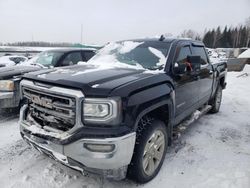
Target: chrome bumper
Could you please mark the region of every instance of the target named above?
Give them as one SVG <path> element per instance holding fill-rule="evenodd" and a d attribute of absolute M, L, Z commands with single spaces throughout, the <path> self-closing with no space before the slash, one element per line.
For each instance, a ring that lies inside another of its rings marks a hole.
<path fill-rule="evenodd" d="M 74 169 L 81 171 L 87 170 L 88 171 L 102 171 L 102 174 L 109 178 L 116 179 L 121 179 L 125 178 L 126 174 L 126 170 L 131 161 L 134 149 L 136 136 L 135 132 L 119 137 L 108 138 L 100 139 L 81 139 L 69 144 L 63 145 L 59 145 L 52 142 L 48 140 L 32 135 L 34 129 L 37 134 L 40 128 L 38 126 L 29 124 L 25 121 L 24 117 L 24 113 L 27 107 L 28 106 L 24 105 L 21 110 L 20 115 L 20 122 L 19 120 L 21 134 L 26 141 L 40 151 L 47 154 L 51 156 L 62 163 Z M 83 147 L 87 144 L 109 145 L 113 145 L 114 147 L 112 151 L 106 152 L 96 152 L 91 151 L 85 147 Z M 42 134 L 46 135 L 44 129 L 41 129 L 41 136 Z M 72 160 L 78 163 L 71 163 Z M 27 131 L 32 133 L 28 135 Z M 119 177 L 116 175 L 119 174 Z"/>
<path fill-rule="evenodd" d="M 14 92 L 0 92 L 0 100 L 9 99 L 13 98 L 14 96 Z"/>

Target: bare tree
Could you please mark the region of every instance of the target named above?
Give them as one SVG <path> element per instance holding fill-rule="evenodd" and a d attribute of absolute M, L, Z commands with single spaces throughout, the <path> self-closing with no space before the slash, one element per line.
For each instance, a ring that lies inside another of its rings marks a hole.
<path fill-rule="evenodd" d="M 186 38 L 197 39 L 195 40 L 199 39 L 200 41 L 201 37 L 200 34 L 193 30 L 189 29 L 188 30 L 184 30 L 181 34 L 180 36 L 183 38 Z"/>
<path fill-rule="evenodd" d="M 247 29 L 248 35 L 247 39 L 247 43 L 246 47 L 248 47 L 250 42 L 250 17 L 248 17 L 245 22 Z"/>

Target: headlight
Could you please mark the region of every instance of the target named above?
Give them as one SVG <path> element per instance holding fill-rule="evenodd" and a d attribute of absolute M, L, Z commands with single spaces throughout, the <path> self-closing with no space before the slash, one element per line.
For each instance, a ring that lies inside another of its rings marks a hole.
<path fill-rule="evenodd" d="M 10 80 L 1 80 L 0 83 L 0 91 L 13 91 L 14 89 L 14 82 Z"/>
<path fill-rule="evenodd" d="M 120 100 L 116 98 L 114 99 L 103 99 L 98 98 L 94 99 L 85 99 L 83 105 L 83 113 L 84 121 L 95 123 L 100 123 L 111 124 L 118 123 L 116 122 L 120 120 L 120 114 L 121 109 Z"/>
<path fill-rule="evenodd" d="M 86 117 L 90 117 L 103 118 L 109 115 L 110 113 L 110 105 L 108 104 L 97 104 L 85 103 L 84 106 L 84 116 Z"/>

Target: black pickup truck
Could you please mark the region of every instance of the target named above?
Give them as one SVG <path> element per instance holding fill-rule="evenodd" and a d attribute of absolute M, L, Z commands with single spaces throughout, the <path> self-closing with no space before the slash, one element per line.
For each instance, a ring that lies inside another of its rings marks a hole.
<path fill-rule="evenodd" d="M 95 55 L 96 50 L 91 48 L 87 49 L 80 48 L 58 48 L 60 49 L 55 49 L 42 52 L 32 59 L 28 61 L 16 66 L 6 67 L 0 68 L 0 109 L 9 109 L 19 107 L 20 103 L 20 92 L 19 88 L 20 86 L 20 82 L 22 75 L 29 72 L 33 72 L 42 69 L 48 69 L 53 67 L 57 67 L 68 66 L 76 64 L 80 61 L 87 61 Z"/>
<path fill-rule="evenodd" d="M 203 42 L 184 39 L 166 39 L 162 37 L 158 39 L 150 39 L 123 41 L 109 44 L 102 49 L 86 64 L 58 69 L 47 70 L 26 74 L 21 82 L 22 96 L 29 102 L 21 108 L 20 117 L 20 129 L 23 139 L 40 151 L 68 166 L 79 171 L 88 171 L 100 174 L 108 178 L 121 179 L 127 177 L 137 182 L 142 183 L 148 182 L 156 176 L 162 166 L 168 146 L 170 146 L 173 138 L 173 128 L 180 124 L 196 111 L 206 109 L 213 113 L 218 112 L 221 105 L 222 91 L 226 86 L 227 63 L 210 64 Z"/>

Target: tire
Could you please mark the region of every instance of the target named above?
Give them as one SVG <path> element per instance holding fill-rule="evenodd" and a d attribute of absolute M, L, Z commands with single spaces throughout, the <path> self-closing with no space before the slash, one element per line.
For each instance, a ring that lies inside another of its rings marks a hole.
<path fill-rule="evenodd" d="M 211 108 L 210 113 L 215 113 L 219 112 L 221 104 L 222 98 L 222 86 L 220 85 L 219 84 L 215 94 L 214 99 L 213 99 L 211 104 L 212 106 L 212 110 Z"/>
<path fill-rule="evenodd" d="M 145 183 L 153 179 L 158 173 L 163 163 L 166 154 L 168 143 L 168 136 L 166 126 L 162 121 L 153 119 L 148 117 L 145 117 L 140 121 L 138 129 L 135 148 L 131 163 L 128 168 L 128 178 L 138 183 Z"/>

